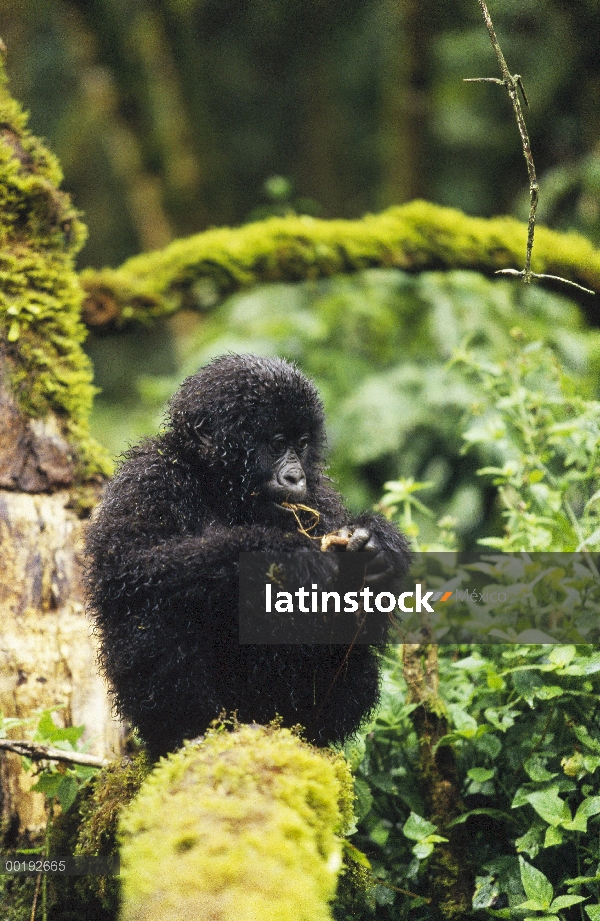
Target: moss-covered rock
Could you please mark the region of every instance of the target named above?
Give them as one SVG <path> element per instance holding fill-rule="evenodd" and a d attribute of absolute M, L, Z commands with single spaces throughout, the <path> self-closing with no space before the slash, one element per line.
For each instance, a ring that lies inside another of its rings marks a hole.
<path fill-rule="evenodd" d="M 212 729 L 200 743 L 191 743 L 158 764 L 122 817 L 122 921 L 179 921 L 183 918 L 217 918 L 224 921 L 328 921 L 341 863 L 341 835 L 350 820 L 353 795 L 350 772 L 342 755 L 316 750 L 286 729 L 243 726 L 232 732 Z"/>
<path fill-rule="evenodd" d="M 4 434 L 0 441 L 0 478 L 2 487 L 35 492 L 67 486 L 109 473 L 110 466 L 104 452 L 88 435 L 88 417 L 94 393 L 91 364 L 81 348 L 86 332 L 81 319 L 82 292 L 73 263 L 87 233 L 67 194 L 58 189 L 63 178 L 57 160 L 27 128 L 27 116 L 8 93 L 3 65 L 0 61 L 0 420 Z"/>

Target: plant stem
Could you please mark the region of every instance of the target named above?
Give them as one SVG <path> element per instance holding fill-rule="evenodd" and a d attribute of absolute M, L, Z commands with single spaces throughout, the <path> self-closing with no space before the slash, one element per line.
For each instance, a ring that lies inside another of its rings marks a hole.
<path fill-rule="evenodd" d="M 493 78 L 467 78 L 464 82 L 493 82 L 506 87 L 513 107 L 521 139 L 523 153 L 526 161 L 529 179 L 530 205 L 525 266 L 523 270 L 519 271 L 510 268 L 500 269 L 496 274 L 518 275 L 525 283 L 530 283 L 534 279 L 548 279 L 555 280 L 574 287 L 593 295 L 594 291 L 559 276 L 540 274 L 531 271 L 531 260 L 534 238 L 536 213 L 537 209 L 539 190 L 533 157 L 528 133 L 519 97 L 520 89 L 525 105 L 529 105 L 520 74 L 510 73 L 498 41 L 485 0 L 478 0 L 494 51 L 498 60 L 503 79 Z"/>
<path fill-rule="evenodd" d="M 491 18 L 485 0 L 478 0 L 494 51 L 498 60 L 502 76 L 502 83 L 506 86 L 513 108 L 518 127 L 529 178 L 530 204 L 526 257 L 523 279 L 524 283 L 530 283 L 532 278 L 531 267 L 531 257 L 533 246 L 536 214 L 539 190 L 533 157 L 528 133 L 518 93 L 519 87 L 527 104 L 520 75 L 510 73 L 498 41 Z"/>

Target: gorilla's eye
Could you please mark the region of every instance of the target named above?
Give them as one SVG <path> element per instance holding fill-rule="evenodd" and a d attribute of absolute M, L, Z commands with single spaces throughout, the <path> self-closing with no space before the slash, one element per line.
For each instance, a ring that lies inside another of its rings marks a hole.
<path fill-rule="evenodd" d="M 283 454 L 286 447 L 286 437 L 282 434 L 275 434 L 271 439 L 270 446 L 273 451 L 278 454 Z"/>
<path fill-rule="evenodd" d="M 308 446 L 310 439 L 309 434 L 304 434 L 299 437 L 296 443 L 297 448 L 299 453 L 303 453 Z"/>

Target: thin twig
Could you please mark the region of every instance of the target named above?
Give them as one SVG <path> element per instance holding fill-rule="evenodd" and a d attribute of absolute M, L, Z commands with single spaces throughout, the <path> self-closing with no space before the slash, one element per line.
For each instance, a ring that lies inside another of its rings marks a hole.
<path fill-rule="evenodd" d="M 0 750 L 6 750 L 34 760 L 40 760 L 44 759 L 101 768 L 108 765 L 109 761 L 99 757 L 79 752 L 71 752 L 42 745 L 23 740 L 14 740 L 0 739 Z"/>
<path fill-rule="evenodd" d="M 478 0 L 494 51 L 498 61 L 502 75 L 502 81 L 495 78 L 472 78 L 471 83 L 480 80 L 496 82 L 502 84 L 506 87 L 512 104 L 520 135 L 524 156 L 526 161 L 529 179 L 530 203 L 526 257 L 525 267 L 522 273 L 523 281 L 528 284 L 532 281 L 531 264 L 531 255 L 533 246 L 535 226 L 535 218 L 538 201 L 538 183 L 528 133 L 519 98 L 518 89 L 523 84 L 520 75 L 511 75 L 499 44 L 485 0 Z"/>
<path fill-rule="evenodd" d="M 31 913 L 30 917 L 30 921 L 35 921 L 35 916 L 40 888 L 42 877 L 41 871 L 37 876 Z"/>
<path fill-rule="evenodd" d="M 595 291 L 572 281 L 559 276 L 543 273 L 537 273 L 531 272 L 529 276 L 533 279 L 547 279 L 557 281 L 571 286 L 583 292 L 593 295 L 596 293 Z M 523 272 L 509 268 L 496 270 L 494 274 L 500 274 L 515 275 L 521 277 L 523 276 Z"/>
<path fill-rule="evenodd" d="M 513 269 L 500 270 L 500 273 L 520 276 L 525 284 L 536 278 L 552 279 L 575 287 L 590 294 L 596 293 L 559 276 L 535 274 L 531 270 L 531 259 L 534 240 L 535 224 L 539 193 L 538 182 L 528 133 L 519 96 L 519 90 L 527 107 L 529 103 L 524 88 L 521 75 L 510 73 L 498 41 L 492 21 L 485 0 L 478 0 L 494 51 L 498 61 L 503 78 L 466 78 L 465 82 L 492 82 L 506 87 L 512 104 L 520 135 L 523 152 L 527 166 L 529 181 L 530 203 L 525 268 L 520 271 Z"/>

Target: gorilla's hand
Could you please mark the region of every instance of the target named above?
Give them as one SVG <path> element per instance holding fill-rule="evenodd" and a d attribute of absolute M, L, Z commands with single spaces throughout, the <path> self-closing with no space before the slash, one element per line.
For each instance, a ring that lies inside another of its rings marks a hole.
<path fill-rule="evenodd" d="M 335 536 L 343 540 L 346 546 L 332 542 L 330 549 L 335 550 L 345 549 L 346 552 L 372 552 L 373 556 L 368 564 L 365 575 L 365 586 L 379 586 L 389 583 L 394 577 L 394 566 L 389 553 L 383 550 L 373 533 L 367 527 L 359 527 L 353 530 L 346 527 L 335 532 Z"/>

